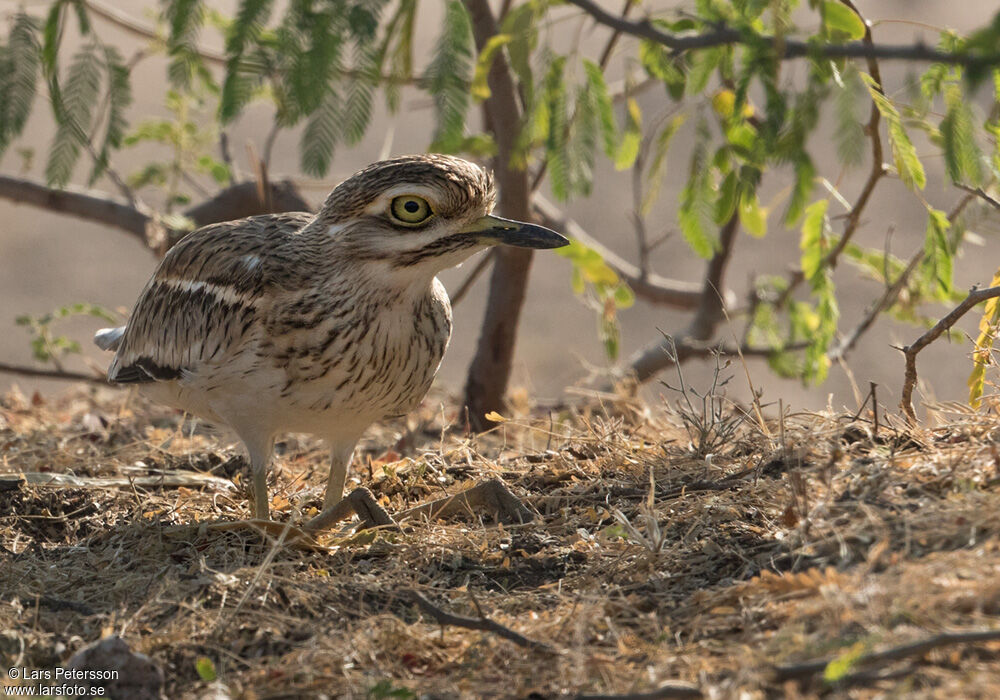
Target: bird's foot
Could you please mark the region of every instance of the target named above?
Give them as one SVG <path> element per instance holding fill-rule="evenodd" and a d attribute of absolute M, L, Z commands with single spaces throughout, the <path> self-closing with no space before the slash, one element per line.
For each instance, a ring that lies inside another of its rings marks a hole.
<path fill-rule="evenodd" d="M 355 489 L 339 502 L 325 509 L 305 524 L 302 528 L 308 532 L 315 532 L 327 529 L 334 523 L 347 519 L 356 513 L 362 521 L 365 528 L 380 527 L 390 529 L 399 529 L 395 522 L 384 509 L 378 504 L 373 495 L 368 489 L 363 487 Z"/>
<path fill-rule="evenodd" d="M 526 523 L 535 519 L 535 514 L 519 499 L 514 495 L 503 481 L 498 478 L 492 478 L 462 492 L 411 508 L 398 514 L 396 519 L 400 521 L 415 517 L 439 518 L 461 513 L 468 513 L 475 507 L 489 508 L 509 522 L 518 523 Z"/>

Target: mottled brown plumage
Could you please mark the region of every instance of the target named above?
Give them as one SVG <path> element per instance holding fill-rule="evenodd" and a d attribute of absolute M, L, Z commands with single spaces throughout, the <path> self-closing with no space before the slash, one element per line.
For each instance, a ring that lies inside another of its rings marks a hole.
<path fill-rule="evenodd" d="M 562 246 L 566 240 L 547 229 L 488 216 L 496 197 L 491 176 L 474 164 L 446 155 L 409 156 L 375 163 L 336 187 L 315 216 L 299 213 L 259 216 L 198 229 L 171 249 L 141 293 L 126 327 L 101 331 L 94 340 L 117 353 L 108 371 L 109 382 L 138 384 L 155 399 L 232 428 L 248 448 L 254 480 L 255 509 L 259 517 L 267 517 L 265 477 L 276 435 L 289 431 L 314 433 L 330 442 L 333 458 L 324 506 L 333 506 L 342 497 L 347 465 L 356 442 L 373 421 L 408 412 L 418 405 L 434 378 L 451 334 L 451 311 L 446 292 L 434 275 L 489 245 L 500 243 L 538 247 Z"/>

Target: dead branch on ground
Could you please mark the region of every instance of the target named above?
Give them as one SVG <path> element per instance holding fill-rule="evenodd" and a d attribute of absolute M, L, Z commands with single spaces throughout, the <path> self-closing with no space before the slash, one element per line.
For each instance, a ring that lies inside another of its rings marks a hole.
<path fill-rule="evenodd" d="M 411 600 L 423 611 L 432 617 L 443 626 L 452 626 L 493 633 L 520 646 L 538 651 L 555 652 L 554 648 L 547 643 L 530 639 L 511 629 L 495 621 L 483 616 L 476 618 L 457 615 L 448 612 L 438 607 L 416 590 L 411 589 L 407 592 Z"/>
<path fill-rule="evenodd" d="M 1000 630 L 973 631 L 944 633 L 910 643 L 901 645 L 882 651 L 861 656 L 851 666 L 855 668 L 865 668 L 869 671 L 886 665 L 890 663 L 922 655 L 939 648 L 960 644 L 967 644 L 1000 641 Z M 823 672 L 836 657 L 799 664 L 774 667 L 774 679 L 778 682 L 793 680 L 803 681 Z"/>

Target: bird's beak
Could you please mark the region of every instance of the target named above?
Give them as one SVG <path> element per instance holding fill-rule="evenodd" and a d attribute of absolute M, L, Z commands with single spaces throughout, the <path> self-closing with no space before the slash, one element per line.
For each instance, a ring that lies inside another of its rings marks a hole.
<path fill-rule="evenodd" d="M 569 240 L 560 234 L 542 226 L 502 218 L 497 216 L 488 215 L 478 219 L 463 231 L 476 236 L 486 243 L 528 248 L 545 249 L 556 248 L 568 245 Z"/>

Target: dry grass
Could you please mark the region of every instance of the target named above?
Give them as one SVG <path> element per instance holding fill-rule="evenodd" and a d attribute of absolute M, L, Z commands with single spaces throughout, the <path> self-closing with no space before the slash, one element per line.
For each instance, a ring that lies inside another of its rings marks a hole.
<path fill-rule="evenodd" d="M 1000 643 L 950 646 L 880 669 L 885 677 L 854 673 L 850 658 L 950 630 L 1000 628 L 1000 424 L 993 415 L 951 413 L 941 427 L 909 432 L 889 426 L 873 437 L 870 422 L 843 415 L 792 414 L 763 426 L 747 419 L 726 446 L 699 460 L 674 415 L 627 404 L 528 411 L 481 437 L 463 436 L 456 411 L 428 401 L 422 415 L 377 429 L 364 442 L 354 474 L 393 512 L 497 474 L 542 517 L 527 525 L 497 525 L 487 513 L 441 522 L 410 523 L 403 533 L 353 537 L 346 529 L 331 534 L 316 552 L 284 546 L 251 531 L 218 532 L 199 525 L 247 517 L 247 502 L 238 488 L 57 488 L 27 484 L 0 493 L 0 656 L 5 666 L 51 667 L 104 634 L 117 633 L 164 668 L 169 699 L 202 697 L 206 690 L 195 661 L 206 656 L 234 698 L 342 697 L 537 698 L 648 691 L 670 681 L 690 681 L 711 697 L 808 697 L 831 692 L 852 697 L 997 697 L 1000 692 Z M 0 405 L 0 472 L 54 472 L 99 477 L 197 470 L 240 481 L 243 465 L 225 441 L 181 417 L 115 392 L 79 393 L 42 404 L 11 394 Z M 276 518 L 294 521 L 320 504 L 326 453 L 312 440 L 294 437 L 284 441 L 271 487 Z M 439 626 L 406 595 L 412 588 L 451 613 L 474 617 L 482 614 L 554 650 L 528 650 L 488 632 Z M 848 683 L 776 681 L 773 666 L 838 656 Z"/>

